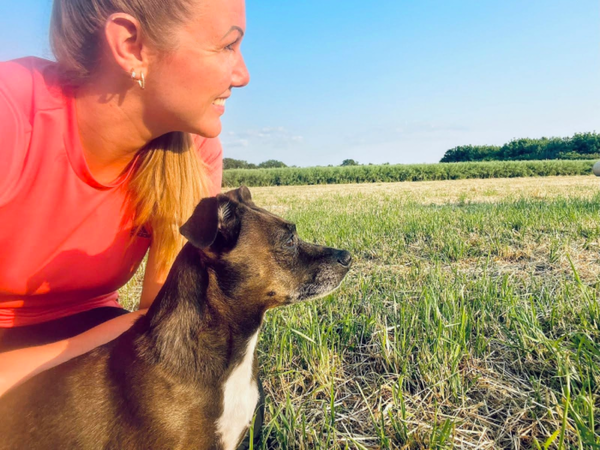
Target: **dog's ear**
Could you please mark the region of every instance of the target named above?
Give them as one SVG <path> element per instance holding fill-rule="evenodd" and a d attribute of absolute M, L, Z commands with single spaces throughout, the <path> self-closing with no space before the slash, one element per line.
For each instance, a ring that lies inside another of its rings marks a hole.
<path fill-rule="evenodd" d="M 203 198 L 195 209 L 192 215 L 185 224 L 180 227 L 181 234 L 191 243 L 196 247 L 202 249 L 209 247 L 215 240 L 217 236 L 219 225 L 219 200 L 215 197 Z"/>
<path fill-rule="evenodd" d="M 254 206 L 251 195 L 250 191 L 247 186 L 242 185 L 237 189 L 229 191 L 223 194 L 231 199 L 241 203 L 250 204 L 248 205 Z"/>
<path fill-rule="evenodd" d="M 199 249 L 205 249 L 212 246 L 216 249 L 224 250 L 236 243 L 239 232 L 240 221 L 238 215 L 240 206 L 239 202 L 224 194 L 220 194 L 215 197 L 206 198 L 202 200 L 195 209 L 193 214 L 187 222 L 180 227 L 180 231 L 183 236 L 187 238 L 189 242 Z"/>

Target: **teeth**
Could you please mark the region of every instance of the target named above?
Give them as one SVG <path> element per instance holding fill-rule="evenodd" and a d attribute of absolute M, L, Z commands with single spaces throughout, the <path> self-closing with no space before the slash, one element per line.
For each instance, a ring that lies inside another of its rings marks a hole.
<path fill-rule="evenodd" d="M 224 98 L 219 98 L 221 99 L 216 99 L 213 103 L 218 106 L 225 106 L 226 99 Z"/>

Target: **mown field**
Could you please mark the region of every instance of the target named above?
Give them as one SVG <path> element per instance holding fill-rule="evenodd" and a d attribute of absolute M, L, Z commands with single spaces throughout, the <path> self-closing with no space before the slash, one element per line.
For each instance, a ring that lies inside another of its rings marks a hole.
<path fill-rule="evenodd" d="M 543 161 L 506 161 L 400 165 L 369 165 L 338 167 L 280 168 L 266 169 L 232 169 L 224 171 L 223 182 L 224 186 L 276 186 L 365 183 L 444 180 L 528 177 L 551 176 L 569 176 L 590 174 L 595 160 L 545 160 Z"/>
<path fill-rule="evenodd" d="M 296 449 L 478 448 L 483 449 L 600 448 L 600 181 L 593 176 L 264 188 L 251 189 L 256 203 L 296 223 L 303 238 L 353 252 L 355 264 L 341 288 L 328 298 L 269 312 L 259 344 L 260 366 L 267 396 L 263 449 Z M 123 292 L 124 299 L 133 299 L 140 285 L 134 280 Z"/>

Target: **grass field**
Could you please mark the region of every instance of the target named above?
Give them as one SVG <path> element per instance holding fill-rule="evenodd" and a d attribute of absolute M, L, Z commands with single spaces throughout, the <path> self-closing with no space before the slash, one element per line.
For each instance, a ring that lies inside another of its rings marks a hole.
<path fill-rule="evenodd" d="M 296 223 L 303 239 L 350 250 L 354 256 L 354 266 L 340 289 L 325 299 L 269 312 L 259 344 L 260 365 L 267 396 L 267 417 L 262 448 L 293 449 L 478 448 L 483 449 L 600 448 L 600 187 L 597 177 L 584 176 L 525 179 L 497 179 L 408 183 L 262 188 L 251 189 L 256 203 Z M 123 290 L 124 297 L 134 297 L 139 279 Z"/>
<path fill-rule="evenodd" d="M 311 185 L 420 181 L 429 181 L 475 179 L 586 175 L 591 174 L 595 160 L 534 160 L 532 161 L 490 161 L 426 164 L 366 165 L 335 167 L 308 167 L 300 168 L 294 167 L 263 169 L 235 169 L 225 170 L 223 174 L 223 185 L 236 187 L 242 184 L 249 186 L 278 186 Z"/>

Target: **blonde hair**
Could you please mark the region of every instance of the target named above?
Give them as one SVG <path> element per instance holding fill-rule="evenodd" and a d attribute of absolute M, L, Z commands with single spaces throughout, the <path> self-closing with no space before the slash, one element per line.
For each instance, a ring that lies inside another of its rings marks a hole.
<path fill-rule="evenodd" d="M 133 217 L 135 230 L 149 224 L 152 231 L 153 245 L 157 246 L 159 270 L 165 270 L 169 268 L 184 242 L 177 228 L 190 216 L 199 200 L 209 193 L 208 179 L 191 137 L 188 133 L 172 132 L 156 138 L 140 150 L 133 174 L 127 185 L 128 196 L 127 209 Z M 54 0 L 50 28 L 50 38 L 52 49 L 57 61 L 62 84 L 66 87 L 75 88 L 84 84 L 95 74 L 102 50 L 101 38 L 104 25 L 111 14 L 121 12 L 129 14 L 139 21 L 142 31 L 159 50 L 167 50 L 174 45 L 172 31 L 189 16 L 192 5 L 191 0 Z"/>

